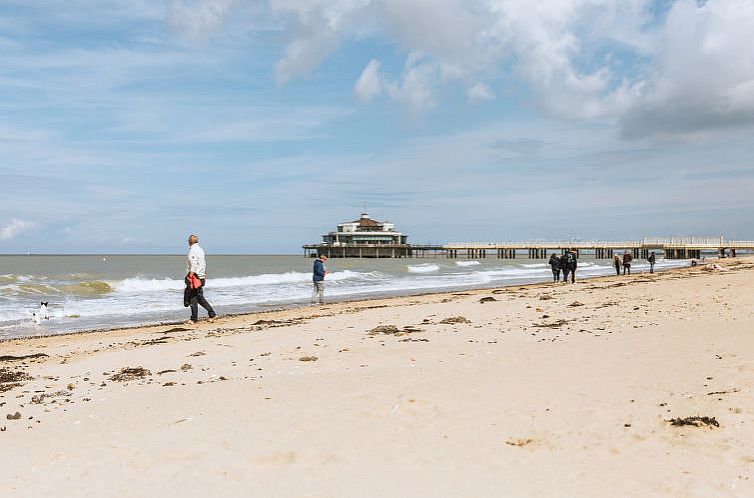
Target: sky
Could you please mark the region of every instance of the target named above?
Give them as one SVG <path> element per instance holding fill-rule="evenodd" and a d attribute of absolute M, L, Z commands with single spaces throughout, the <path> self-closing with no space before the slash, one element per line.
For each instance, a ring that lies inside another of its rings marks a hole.
<path fill-rule="evenodd" d="M 754 4 L 747 0 L 89 0 L 0 0 L 0 253 L 182 253 L 189 233 L 197 233 L 208 253 L 299 254 L 302 244 L 321 241 L 321 234 L 367 210 L 374 219 L 391 221 L 415 243 L 587 239 L 620 240 L 672 235 L 723 236 L 735 240 L 754 239 Z"/>

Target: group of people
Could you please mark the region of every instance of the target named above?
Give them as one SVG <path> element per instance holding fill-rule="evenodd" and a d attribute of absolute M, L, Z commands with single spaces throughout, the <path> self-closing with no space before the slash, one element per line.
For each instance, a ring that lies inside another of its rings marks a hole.
<path fill-rule="evenodd" d="M 575 275 L 577 267 L 577 262 L 578 256 L 574 249 L 567 249 L 560 258 L 554 253 L 552 253 L 548 262 L 551 267 L 553 275 L 553 281 L 556 282 L 560 281 L 560 276 L 562 271 L 564 283 L 568 282 L 569 274 L 571 278 L 571 283 L 575 283 Z"/>
<path fill-rule="evenodd" d="M 565 253 L 559 257 L 554 253 L 552 253 L 548 262 L 551 267 L 553 275 L 553 281 L 556 282 L 560 281 L 561 271 L 563 275 L 563 282 L 567 282 L 570 274 L 571 279 L 571 283 L 575 283 L 575 274 L 577 266 L 577 253 L 572 249 L 567 249 Z M 623 270 L 623 274 L 631 275 L 631 265 L 633 257 L 629 251 L 625 251 L 622 257 L 614 254 L 613 263 L 617 275 L 621 275 L 621 267 Z M 656 259 L 654 250 L 648 257 L 647 260 L 650 266 L 650 273 L 654 273 L 654 267 Z"/>
<path fill-rule="evenodd" d="M 204 250 L 199 244 L 199 237 L 195 234 L 191 234 L 188 239 L 189 249 L 187 256 L 184 297 L 184 306 L 191 308 L 191 317 L 185 324 L 195 324 L 198 320 L 198 306 L 200 305 L 208 312 L 208 321 L 213 322 L 217 315 L 210 303 L 205 299 L 203 291 L 206 281 L 206 262 Z M 314 262 L 313 269 L 313 288 L 312 303 L 317 302 L 321 305 L 324 301 L 324 279 L 328 272 L 324 265 L 328 257 L 321 254 Z"/>
<path fill-rule="evenodd" d="M 618 255 L 614 255 L 613 260 L 613 265 L 616 271 L 616 275 L 621 275 L 621 266 L 623 270 L 623 275 L 631 275 L 631 264 L 633 260 L 633 256 L 629 251 L 625 251 L 622 258 Z M 656 257 L 654 250 L 648 257 L 647 260 L 650 266 L 650 273 L 654 273 L 654 268 Z"/>

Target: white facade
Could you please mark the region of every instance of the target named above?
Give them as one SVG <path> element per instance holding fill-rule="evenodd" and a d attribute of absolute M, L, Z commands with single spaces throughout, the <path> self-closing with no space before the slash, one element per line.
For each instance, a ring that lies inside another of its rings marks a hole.
<path fill-rule="evenodd" d="M 338 225 L 337 230 L 323 235 L 323 243 L 339 246 L 344 245 L 367 244 L 406 244 L 407 235 L 395 231 L 394 224 L 386 222 L 381 222 L 371 219 L 368 213 L 362 213 L 360 219 L 354 221 L 342 223 Z"/>

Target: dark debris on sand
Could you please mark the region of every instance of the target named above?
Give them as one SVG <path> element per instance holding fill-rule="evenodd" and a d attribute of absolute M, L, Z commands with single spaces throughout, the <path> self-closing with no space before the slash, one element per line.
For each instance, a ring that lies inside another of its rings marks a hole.
<path fill-rule="evenodd" d="M 147 376 L 152 376 L 151 371 L 142 367 L 138 366 L 139 367 L 125 367 L 121 369 L 118 373 L 111 376 L 109 380 L 113 381 L 124 382 L 143 378 Z"/>
<path fill-rule="evenodd" d="M 538 323 L 533 324 L 534 327 L 545 328 L 558 328 L 569 323 L 569 321 L 564 319 L 559 319 L 554 322 L 548 323 Z M 548 315 L 544 315 L 543 318 L 546 316 Z"/>
<path fill-rule="evenodd" d="M 673 418 L 669 420 L 669 423 L 674 426 L 685 426 L 690 425 L 696 427 L 719 427 L 719 424 L 715 417 L 701 416 L 691 416 L 693 417 L 677 418 Z"/>
<path fill-rule="evenodd" d="M 189 331 L 192 330 L 184 327 L 174 327 L 163 331 L 154 332 L 159 334 L 160 333 L 165 334 L 179 332 Z"/>
<path fill-rule="evenodd" d="M 33 404 L 42 404 L 47 398 L 66 397 L 71 396 L 71 392 L 67 390 L 60 390 L 60 391 L 48 393 L 43 393 L 32 397 L 31 402 Z"/>
<path fill-rule="evenodd" d="M 481 303 L 493 302 L 498 301 L 497 299 L 493 297 L 487 296 L 488 297 L 483 297 L 478 301 Z"/>
<path fill-rule="evenodd" d="M 471 323 L 471 321 L 465 317 L 461 316 L 454 316 L 443 319 L 438 323 L 445 324 L 450 324 L 467 323 Z"/>
<path fill-rule="evenodd" d="M 0 368 L 0 392 L 5 392 L 20 386 L 23 381 L 31 380 L 31 376 L 30 376 L 24 372 L 11 370 L 6 368 Z"/>
<path fill-rule="evenodd" d="M 270 327 L 268 328 L 277 327 L 281 327 L 289 325 L 296 325 L 304 322 L 299 319 L 279 320 L 269 319 L 271 320 L 261 319 L 251 324 L 252 326 L 265 327 Z"/>
<path fill-rule="evenodd" d="M 407 335 L 413 333 L 422 332 L 422 329 L 409 325 L 405 326 L 401 329 L 394 325 L 381 325 L 367 331 L 367 334 L 371 336 L 383 334 L 386 335 L 393 335 L 397 337 Z"/>
<path fill-rule="evenodd" d="M 29 359 L 40 358 L 48 357 L 48 355 L 43 353 L 38 353 L 34 354 L 20 356 L 6 355 L 0 356 L 0 361 L 16 361 Z"/>
<path fill-rule="evenodd" d="M 394 335 L 400 331 L 397 326 L 393 325 L 380 325 L 369 330 L 367 335 L 380 335 L 378 334 Z"/>

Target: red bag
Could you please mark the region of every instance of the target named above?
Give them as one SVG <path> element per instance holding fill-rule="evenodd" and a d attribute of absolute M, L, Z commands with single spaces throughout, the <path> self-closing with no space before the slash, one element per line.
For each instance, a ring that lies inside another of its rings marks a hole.
<path fill-rule="evenodd" d="M 193 289 L 197 289 L 201 287 L 202 283 L 200 279 L 192 272 L 190 272 L 188 276 L 190 288 Z"/>

